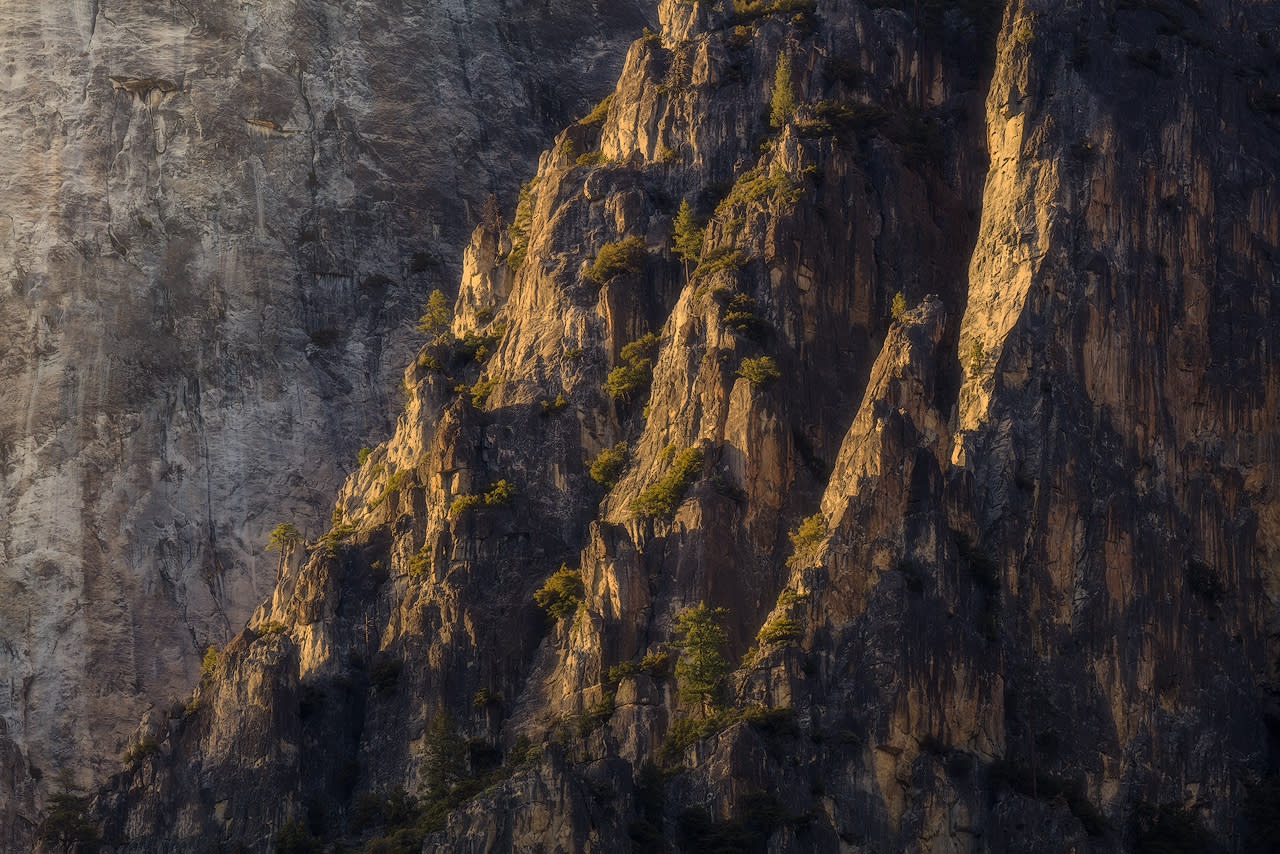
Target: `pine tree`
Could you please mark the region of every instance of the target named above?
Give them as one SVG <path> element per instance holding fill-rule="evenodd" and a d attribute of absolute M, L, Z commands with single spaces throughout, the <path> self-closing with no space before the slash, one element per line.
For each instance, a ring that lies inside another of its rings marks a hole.
<path fill-rule="evenodd" d="M 891 301 L 890 314 L 893 320 L 900 320 L 907 310 L 906 302 L 904 294 L 900 291 L 896 292 Z"/>
<path fill-rule="evenodd" d="M 219 660 L 219 654 L 217 648 L 213 645 L 209 645 L 206 649 L 203 656 L 201 668 L 202 678 L 202 682 L 212 678 L 217 671 Z"/>
<path fill-rule="evenodd" d="M 48 798 L 48 812 L 39 834 L 41 840 L 56 846 L 66 854 L 85 846 L 91 849 L 102 840 L 97 826 L 84 817 L 89 805 L 89 798 L 82 794 L 82 788 L 76 784 L 70 772 L 64 769 L 55 777 L 58 790 Z"/>
<path fill-rule="evenodd" d="M 425 311 L 418 321 L 418 331 L 431 336 L 433 343 L 438 341 L 447 333 L 451 319 L 451 313 L 444 296 L 438 288 L 431 293 L 426 304 Z"/>
<path fill-rule="evenodd" d="M 727 661 L 721 650 L 727 644 L 727 635 L 718 620 L 729 612 L 723 608 L 710 608 L 703 601 L 699 606 L 685 609 L 676 617 L 675 630 L 683 635 L 682 641 L 672 645 L 682 651 L 675 670 L 682 702 L 701 704 L 704 710 L 718 700 L 721 684 L 729 669 Z"/>
<path fill-rule="evenodd" d="M 776 128 L 782 128 L 791 118 L 795 110 L 797 102 L 792 80 L 791 62 L 783 51 L 778 57 L 775 73 L 775 79 L 771 102 L 771 125 Z"/>
<path fill-rule="evenodd" d="M 447 796 L 455 783 L 463 778 L 466 768 L 466 743 L 458 733 L 455 719 L 442 707 L 429 722 L 426 739 L 425 786 L 426 796 L 431 800 L 438 800 Z"/>
<path fill-rule="evenodd" d="M 696 265 L 701 257 L 704 230 L 697 218 L 693 215 L 692 210 L 687 200 L 682 200 L 674 224 L 674 251 L 683 262 L 686 281 L 688 280 L 690 262 Z"/>
<path fill-rule="evenodd" d="M 291 551 L 301 540 L 301 533 L 292 523 L 281 523 L 269 534 L 269 541 L 266 547 L 267 552 L 278 547 L 280 551 L 277 572 L 277 580 L 282 574 L 284 562 Z"/>
<path fill-rule="evenodd" d="M 980 374 L 984 366 L 986 359 L 986 353 L 982 341 L 976 337 L 971 344 L 969 355 L 969 363 L 970 373 L 975 377 Z"/>
<path fill-rule="evenodd" d="M 538 182 L 538 177 L 536 176 L 521 188 L 513 221 L 507 226 L 507 234 L 512 246 L 507 258 L 508 265 L 513 271 L 519 269 L 526 257 L 532 228 L 534 196 L 533 194 Z"/>

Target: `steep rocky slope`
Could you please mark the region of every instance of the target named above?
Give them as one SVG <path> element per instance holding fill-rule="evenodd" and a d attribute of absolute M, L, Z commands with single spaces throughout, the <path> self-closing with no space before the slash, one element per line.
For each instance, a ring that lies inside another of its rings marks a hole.
<path fill-rule="evenodd" d="M 228 641 L 272 588 L 277 561 L 261 552 L 269 530 L 285 515 L 316 535 L 357 448 L 388 433 L 399 371 L 415 347 L 410 323 L 430 289 L 456 283 L 459 256 L 488 192 L 508 197 L 555 130 L 590 107 L 615 81 L 625 47 L 654 12 L 649 3 L 434 3 L 79 0 L 60 4 L 22 0 L 0 9 L 0 270 L 0 650 L 0 715 L 39 771 L 112 769 L 140 715 L 188 692 L 204 645 Z"/>
<path fill-rule="evenodd" d="M 478 227 L 467 252 L 451 330 L 425 345 L 404 375 L 408 398 L 393 437 L 373 451 L 340 491 L 330 530 L 293 565 L 187 704 L 135 734 L 145 749 L 96 801 L 106 837 L 117 851 L 187 850 L 199 840 L 258 849 L 363 844 L 368 851 L 607 850 L 934 851 L 1145 850 L 1173 838 L 1196 849 L 1253 850 L 1277 770 L 1276 597 L 1280 592 L 1276 296 L 1280 233 L 1276 183 L 1280 63 L 1275 5 L 1224 2 L 870 7 L 851 1 L 715 4 L 664 1 L 661 32 L 635 41 L 601 121 L 569 127 L 544 155 L 507 232 Z M 730 666 L 718 702 L 701 702 L 672 671 L 692 606 L 719 606 Z M 710 218 L 694 265 L 675 254 L 671 231 L 682 199 Z M 534 599 L 560 565 L 564 616 L 549 621 Z M 605 450 L 617 450 L 626 465 L 606 477 Z"/>

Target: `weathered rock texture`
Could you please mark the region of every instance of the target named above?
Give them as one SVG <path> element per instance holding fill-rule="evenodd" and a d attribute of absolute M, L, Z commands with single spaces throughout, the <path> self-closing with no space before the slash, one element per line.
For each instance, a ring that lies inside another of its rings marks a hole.
<path fill-rule="evenodd" d="M 160 745 L 101 792 L 96 812 L 115 851 L 187 850 L 198 840 L 260 849 L 313 834 L 381 850 L 470 851 L 730 850 L 771 851 L 1120 851 L 1168 842 L 1255 851 L 1280 758 L 1276 660 L 1280 557 L 1277 266 L 1280 254 L 1277 8 L 1272 4 L 923 4 L 918 14 L 855 3 L 664 3 L 661 30 L 633 43 L 602 125 L 569 127 L 543 156 L 514 234 L 474 232 L 452 332 L 423 348 L 404 376 L 409 397 L 393 437 L 373 451 L 339 493 L 332 530 L 287 573 L 189 705 L 144 733 Z M 671 675 L 677 614 L 703 601 L 727 609 L 725 708 L 710 718 Z M 582 604 L 550 626 L 532 600 L 540 584 L 562 563 L 581 569 Z M 670 229 L 681 198 L 710 218 L 695 270 L 673 256 Z M 780 54 L 801 106 L 775 131 L 768 114 Z M 628 467 L 608 490 L 588 478 L 588 461 L 625 440 Z M 466 762 L 452 761 L 442 709 L 469 739 Z M 637 382 L 615 397 L 603 387 L 628 358 Z M 654 334 L 648 366 L 624 346 Z"/>
<path fill-rule="evenodd" d="M 455 288 L 459 257 L 487 192 L 509 201 L 553 131 L 589 109 L 616 79 L 624 49 L 654 12 L 648 2 L 474 3 L 104 1 L 19 0 L 0 10 L 0 271 L 0 716 L 40 770 L 72 766 L 85 782 L 112 770 L 140 716 L 190 692 L 203 645 L 229 640 L 273 587 L 277 561 L 262 551 L 267 531 L 286 520 L 315 535 L 358 447 L 386 434 L 400 372 L 418 342 L 411 323 L 432 287 Z M 0 817 L 25 809 L 0 786 Z"/>

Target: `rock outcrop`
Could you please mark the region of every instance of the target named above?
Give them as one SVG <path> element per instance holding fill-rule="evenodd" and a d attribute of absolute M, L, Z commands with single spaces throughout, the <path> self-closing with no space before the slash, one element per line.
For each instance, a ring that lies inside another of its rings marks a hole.
<path fill-rule="evenodd" d="M 0 226 L 0 588 L 0 717 L 40 771 L 71 766 L 84 784 L 113 770 L 139 720 L 189 692 L 205 645 L 226 643 L 273 588 L 278 561 L 262 552 L 268 530 L 289 521 L 314 537 L 359 447 L 387 435 L 400 371 L 417 346 L 411 323 L 432 288 L 455 289 L 459 257 L 488 192 L 508 203 L 554 130 L 590 109 L 617 77 L 623 50 L 654 12 L 647 2 L 419 4 L 82 0 L 61 4 L 22 0 L 0 12 L 0 195 L 6 201 Z M 0 795 L 0 816 L 26 804 Z"/>
<path fill-rule="evenodd" d="M 425 344 L 403 376 L 408 398 L 391 438 L 371 451 L 338 494 L 331 530 L 306 548 L 187 704 L 143 734 L 156 744 L 99 795 L 95 812 L 114 851 L 184 850 L 199 840 L 256 849 L 337 839 L 373 851 L 593 851 L 653 845 L 692 851 L 1123 851 L 1164 842 L 1251 851 L 1276 795 L 1278 538 L 1277 285 L 1277 8 L 1264 4 L 981 4 L 871 8 L 856 1 L 664 3 L 661 29 L 632 43 L 612 99 L 544 152 L 508 230 L 475 229 L 451 329 Z M 700 249 L 683 258 L 671 236 L 683 202 L 707 220 Z M 724 645 L 693 641 L 691 614 L 724 631 Z"/>

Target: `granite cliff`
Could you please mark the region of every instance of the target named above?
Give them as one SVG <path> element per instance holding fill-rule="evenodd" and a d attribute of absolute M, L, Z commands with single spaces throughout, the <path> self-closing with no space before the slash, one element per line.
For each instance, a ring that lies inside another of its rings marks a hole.
<path fill-rule="evenodd" d="M 653 11 L 644 3 L 435 3 L 76 0 L 65 3 L 20 0 L 0 9 L 0 269 L 0 708 L 5 758 L 26 752 L 37 775 L 70 766 L 85 785 L 113 771 L 139 718 L 190 692 L 204 646 L 229 641 L 274 585 L 277 560 L 261 551 L 277 516 L 288 516 L 314 536 L 359 447 L 389 434 L 400 371 L 416 347 L 411 322 L 431 288 L 456 284 L 461 253 L 487 193 L 510 196 L 555 131 L 591 106 L 615 82 L 624 49 Z M 26 762 L 5 762 L 0 795 L 0 837 L 28 833 L 35 817 Z"/>
<path fill-rule="evenodd" d="M 197 849 L 423 851 L 1054 851 L 1259 850 L 1274 831 L 1278 769 L 1277 598 L 1280 592 L 1278 341 L 1280 12 L 1274 3 L 1164 2 L 867 5 L 851 0 L 697 3 L 663 0 L 659 29 L 631 43 L 614 94 L 544 151 L 505 228 L 483 223 L 472 233 L 451 319 L 437 323 L 404 374 L 405 399 L 393 436 L 367 454 L 339 492 L 327 534 L 296 546 L 271 596 L 215 658 L 191 699 L 138 728 L 130 761 L 94 802 L 110 850 L 135 852 Z M 690 250 L 690 216 L 706 223 Z"/>

